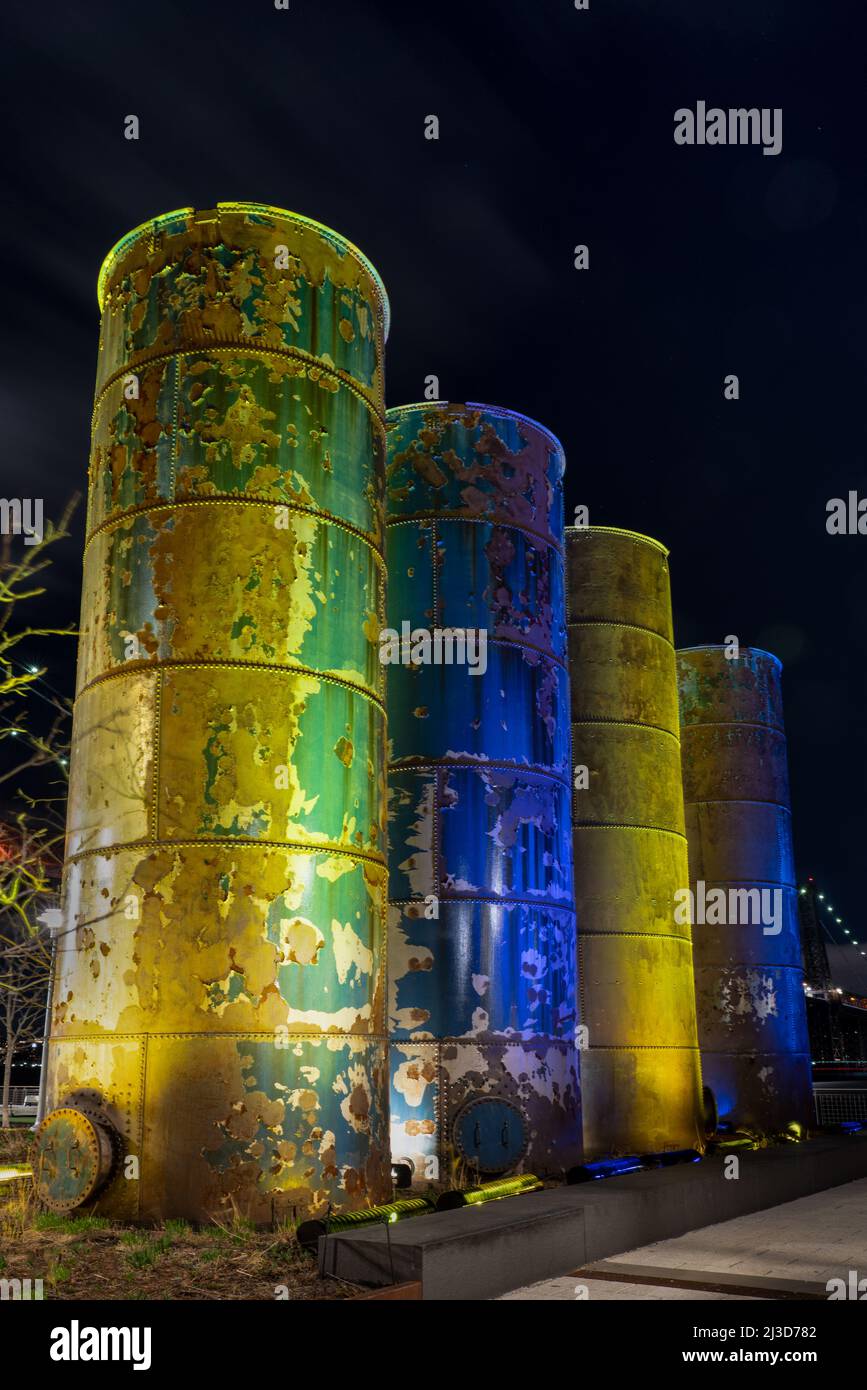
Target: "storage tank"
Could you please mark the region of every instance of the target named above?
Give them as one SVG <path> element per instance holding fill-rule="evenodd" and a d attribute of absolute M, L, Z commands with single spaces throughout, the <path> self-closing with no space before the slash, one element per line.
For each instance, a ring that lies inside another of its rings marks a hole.
<path fill-rule="evenodd" d="M 390 575 L 389 630 L 405 643 L 388 665 L 390 865 L 389 972 L 393 1158 L 408 1161 L 416 1179 L 449 1182 L 516 1170 L 561 1173 L 580 1153 L 579 1077 L 575 1047 L 574 938 L 569 803 L 569 729 L 563 593 L 562 447 L 547 430 L 518 413 L 477 404 L 429 403 L 388 410 L 387 555 Z M 463 635 L 464 657 L 446 651 L 424 653 L 422 636 L 450 630 Z"/>
<path fill-rule="evenodd" d="M 40 1141 L 40 1191 L 48 1203 L 68 1208 L 99 1194 L 101 1213 L 148 1220 L 236 1211 L 258 1222 L 327 1208 L 350 1209 L 390 1196 L 383 944 L 386 898 L 385 693 L 376 640 L 385 609 L 383 351 L 388 305 L 378 274 L 352 243 L 304 217 L 256 203 L 223 203 L 208 211 L 183 210 L 150 220 L 117 243 L 98 277 L 102 319 L 93 428 L 65 875 L 65 931 L 60 937 L 48 1058 L 48 1115 Z"/>
<path fill-rule="evenodd" d="M 784 1130 L 792 1120 L 805 1125 L 812 1121 L 811 1078 L 792 837 L 786 742 L 783 721 L 780 660 L 765 651 L 718 646 L 702 646 L 678 651 L 684 787 L 694 912 L 693 930 L 698 1023 L 704 1079 L 713 1092 L 720 1118 L 768 1132 Z"/>
<path fill-rule="evenodd" d="M 623 529 L 594 526 L 566 530 L 567 594 L 572 721 L 574 860 L 582 1046 L 581 1060 L 585 1150 L 588 1157 L 694 1147 L 702 1142 L 701 1083 L 696 1031 L 690 928 L 675 921 L 676 893 L 689 885 L 679 750 L 677 689 L 667 550 L 656 541 Z"/>

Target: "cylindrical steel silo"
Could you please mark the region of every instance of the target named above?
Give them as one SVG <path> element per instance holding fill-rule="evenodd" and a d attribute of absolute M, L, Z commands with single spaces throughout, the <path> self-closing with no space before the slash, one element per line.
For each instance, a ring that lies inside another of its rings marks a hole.
<path fill-rule="evenodd" d="M 792 1121 L 811 1122 L 811 1074 L 806 1019 L 779 659 L 763 651 L 741 648 L 736 658 L 720 645 L 678 651 L 684 789 L 694 917 L 693 931 L 698 1024 L 704 1080 L 713 1092 L 720 1117 L 773 1133 Z"/>
<path fill-rule="evenodd" d="M 376 639 L 384 614 L 384 412 L 382 364 L 388 305 L 378 274 L 350 242 L 308 219 L 259 204 L 225 203 L 210 211 L 184 210 L 153 219 L 117 243 L 99 277 L 102 323 L 94 417 L 65 877 L 66 933 L 60 938 L 49 1056 L 49 1105 L 82 1109 L 116 1135 L 115 1148 L 131 1159 L 102 1193 L 100 1210 L 136 1218 L 197 1217 L 232 1208 L 256 1220 L 333 1205 L 350 1209 L 390 1195 L 383 946 L 386 897 L 385 692 Z M 75 1191 L 72 1128 L 59 1117 L 42 1145 L 44 1193 Z"/>
<path fill-rule="evenodd" d="M 675 922 L 676 891 L 689 885 L 678 735 L 677 687 L 667 552 L 658 542 L 625 530 L 597 526 L 566 530 L 567 602 L 572 722 L 574 862 L 582 1048 L 581 1061 L 585 1148 L 588 1156 L 689 1147 L 701 1142 L 701 1082 L 696 1032 L 690 929 Z"/>
<path fill-rule="evenodd" d="M 393 1157 L 410 1159 L 419 1180 L 523 1168 L 554 1173 L 577 1161 L 580 1141 L 579 1082 L 575 1048 L 574 931 L 569 813 L 569 729 L 563 593 L 562 447 L 546 430 L 519 414 L 481 405 L 432 403 L 388 410 L 387 554 L 390 580 L 389 629 L 407 637 L 406 651 L 388 667 L 390 871 L 389 975 Z M 410 634 L 451 629 L 486 643 L 484 669 L 472 675 L 467 664 L 414 660 Z"/>

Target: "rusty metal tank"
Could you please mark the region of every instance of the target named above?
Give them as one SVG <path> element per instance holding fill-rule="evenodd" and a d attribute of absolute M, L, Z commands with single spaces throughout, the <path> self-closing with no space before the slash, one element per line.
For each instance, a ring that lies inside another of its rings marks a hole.
<path fill-rule="evenodd" d="M 223 203 L 206 212 L 188 209 L 155 218 L 119 241 L 98 277 L 102 318 L 93 429 L 65 872 L 65 930 L 59 941 L 48 1064 L 48 1105 L 76 1109 L 118 1137 L 123 1161 L 100 1195 L 100 1211 L 141 1220 L 236 1211 L 256 1221 L 326 1208 L 352 1209 L 390 1196 L 383 942 L 386 901 L 385 688 L 375 640 L 385 612 L 383 351 L 388 304 L 377 272 L 351 242 L 303 217 L 256 203 Z M 72 1146 L 49 1136 L 54 1166 Z M 68 1206 L 71 1184 L 52 1174 Z"/>
<path fill-rule="evenodd" d="M 569 805 L 569 729 L 563 588 L 562 447 L 549 432 L 520 414 L 484 405 L 431 403 L 388 410 L 387 554 L 390 580 L 388 628 L 406 651 L 396 650 L 388 670 L 390 870 L 389 969 L 392 1157 L 407 1160 L 417 1180 L 443 1181 L 520 1170 L 559 1173 L 580 1153 L 579 1078 L 575 1046 L 574 923 Z M 452 630 L 485 647 L 484 667 L 424 653 L 421 635 Z"/>
<path fill-rule="evenodd" d="M 667 549 L 652 539 L 621 529 L 595 526 L 566 529 L 567 602 L 572 724 L 574 860 L 582 1046 L 581 1060 L 585 1150 L 589 1157 L 697 1146 L 702 1141 L 701 1082 L 696 1030 L 690 929 L 675 922 L 676 892 L 689 884 L 678 732 L 677 686 Z"/>
<path fill-rule="evenodd" d="M 811 1078 L 792 837 L 786 742 L 783 719 L 780 660 L 763 650 L 740 648 L 737 657 L 725 655 L 734 648 L 708 646 L 678 650 L 683 775 L 690 862 L 697 1011 L 704 1080 L 713 1092 L 720 1117 L 766 1132 L 782 1131 L 791 1122 L 811 1123 Z"/>

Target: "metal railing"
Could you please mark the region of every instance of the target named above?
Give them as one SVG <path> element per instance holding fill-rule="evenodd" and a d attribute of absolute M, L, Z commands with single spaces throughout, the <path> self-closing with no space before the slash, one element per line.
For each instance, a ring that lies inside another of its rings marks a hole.
<path fill-rule="evenodd" d="M 10 1086 L 9 1093 L 9 1103 L 11 1107 L 16 1108 L 24 1106 L 27 1097 L 32 1097 L 32 1108 L 35 1114 L 39 1088 L 38 1082 L 23 1086 L 16 1085 Z"/>
<path fill-rule="evenodd" d="M 832 1124 L 854 1120 L 867 1121 L 867 1088 L 862 1089 L 838 1090 L 814 1090 L 814 1098 L 817 1122 L 821 1125 Z"/>

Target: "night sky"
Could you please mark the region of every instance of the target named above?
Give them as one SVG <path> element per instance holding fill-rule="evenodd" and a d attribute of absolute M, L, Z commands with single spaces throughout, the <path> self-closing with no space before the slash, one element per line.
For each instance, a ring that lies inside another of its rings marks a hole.
<path fill-rule="evenodd" d="M 3 496 L 41 496 L 55 518 L 72 491 L 85 489 L 98 328 L 95 279 L 105 251 L 127 230 L 159 212 L 235 199 L 274 203 L 323 221 L 355 241 L 382 273 L 393 306 L 386 379 L 389 405 L 421 399 L 426 375 L 438 375 L 442 397 L 491 402 L 528 413 L 559 435 L 567 451 L 567 509 L 586 503 L 592 523 L 635 528 L 669 545 L 678 645 L 738 639 L 782 657 L 799 874 L 815 873 L 845 919 L 860 927 L 867 819 L 864 805 L 867 606 L 867 537 L 827 535 L 826 500 L 867 489 L 863 413 L 867 334 L 864 246 L 867 227 L 865 8 L 835 0 L 596 0 L 579 13 L 571 0 L 450 4 L 290 0 L 287 12 L 267 0 L 151 0 L 146 4 L 3 0 L 3 123 Z M 675 109 L 707 105 L 783 108 L 783 152 L 770 158 L 758 147 L 677 147 L 673 139 Z M 84 505 L 73 538 L 58 548 L 40 618 L 77 623 Z M 71 694 L 73 641 L 47 652 L 51 683 Z M 740 376 L 740 401 L 723 400 L 725 374 Z M 574 270 L 573 247 L 590 246 L 590 271 Z M 125 115 L 140 117 L 140 140 L 124 139 Z M 425 116 L 439 117 L 440 140 L 424 139 Z"/>

